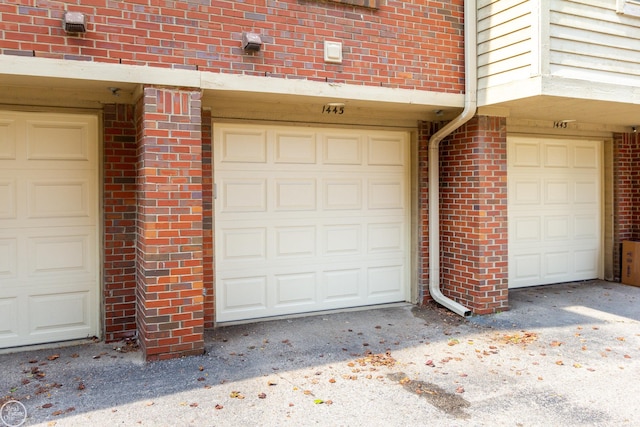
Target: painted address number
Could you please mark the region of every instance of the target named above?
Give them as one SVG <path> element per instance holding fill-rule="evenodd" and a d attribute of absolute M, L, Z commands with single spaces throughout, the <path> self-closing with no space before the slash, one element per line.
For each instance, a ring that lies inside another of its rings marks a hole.
<path fill-rule="evenodd" d="M 322 109 L 322 113 L 325 114 L 333 114 L 340 115 L 344 114 L 345 108 L 344 106 L 324 105 L 323 105 Z"/>

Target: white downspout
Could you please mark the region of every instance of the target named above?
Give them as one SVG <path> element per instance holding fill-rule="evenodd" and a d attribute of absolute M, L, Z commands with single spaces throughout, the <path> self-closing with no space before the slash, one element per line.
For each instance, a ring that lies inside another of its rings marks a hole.
<path fill-rule="evenodd" d="M 464 0 L 465 85 L 465 96 L 464 109 L 461 114 L 448 123 L 431 137 L 429 141 L 429 162 L 428 166 L 429 172 L 429 209 L 428 213 L 429 221 L 429 292 L 434 300 L 457 314 L 466 317 L 472 313 L 469 309 L 442 294 L 440 287 L 440 205 L 439 200 L 440 196 L 439 181 L 440 170 L 439 165 L 439 145 L 442 140 L 467 122 L 475 115 L 477 107 L 476 93 L 477 89 L 477 13 L 475 0 Z"/>

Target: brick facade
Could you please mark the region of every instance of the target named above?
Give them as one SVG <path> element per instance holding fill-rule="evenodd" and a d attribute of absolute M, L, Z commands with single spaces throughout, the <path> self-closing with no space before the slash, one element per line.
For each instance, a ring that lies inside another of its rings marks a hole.
<path fill-rule="evenodd" d="M 477 116 L 440 143 L 440 201 L 441 287 L 444 295 L 466 306 L 476 314 L 486 314 L 508 309 L 508 261 L 506 120 L 502 118 Z M 422 127 L 419 148 L 420 171 L 421 255 L 422 262 L 421 277 L 423 300 L 428 299 L 428 237 L 425 233 L 428 229 L 428 173 L 427 169 L 428 151 L 428 138 L 436 130 L 434 125 L 424 123 Z"/>
<path fill-rule="evenodd" d="M 621 276 L 621 243 L 625 240 L 640 240 L 640 170 L 638 166 L 640 162 L 640 139 L 637 134 L 614 134 L 614 161 L 614 276 L 618 281 Z"/>
<path fill-rule="evenodd" d="M 462 35 L 463 1 L 439 2 L 385 0 L 378 10 L 333 2 L 289 0 L 143 1 L 66 1 L 18 0 L 0 4 L 0 54 L 195 70 L 216 73 L 225 73 L 300 79 L 459 93 L 463 91 L 464 56 Z M 65 10 L 85 13 L 88 20 L 88 32 L 75 36 L 68 35 L 62 30 L 61 21 Z M 343 41 L 343 64 L 325 64 L 323 54 L 324 40 Z M 259 53 L 245 53 L 241 46 L 242 32 L 256 32 L 262 35 L 263 47 Z M 372 4 L 372 1 L 357 1 L 358 4 Z"/>
<path fill-rule="evenodd" d="M 103 210 L 104 232 L 104 266 L 103 289 L 105 320 L 105 339 L 110 342 L 134 336 L 136 331 L 136 217 L 137 205 L 136 182 L 136 131 L 133 105 L 112 105 L 104 106 L 103 119 Z"/>
<path fill-rule="evenodd" d="M 138 117 L 138 160 L 137 265 L 137 325 L 140 345 L 149 361 L 187 355 L 201 354 L 204 350 L 202 173 L 201 95 L 199 91 L 150 87 L 146 87 L 136 110 Z"/>

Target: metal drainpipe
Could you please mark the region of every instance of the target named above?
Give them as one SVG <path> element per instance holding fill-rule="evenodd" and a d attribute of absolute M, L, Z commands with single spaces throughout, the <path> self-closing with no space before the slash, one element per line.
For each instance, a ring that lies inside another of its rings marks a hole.
<path fill-rule="evenodd" d="M 461 114 L 448 123 L 431 137 L 429 141 L 429 240 L 429 292 L 434 300 L 455 313 L 465 317 L 472 313 L 468 308 L 442 294 L 440 287 L 440 228 L 439 177 L 440 173 L 439 162 L 439 144 L 442 140 L 467 122 L 475 115 L 477 107 L 476 91 L 477 87 L 477 42 L 476 1 L 464 0 L 464 32 L 465 54 L 465 96 L 464 109 Z"/>

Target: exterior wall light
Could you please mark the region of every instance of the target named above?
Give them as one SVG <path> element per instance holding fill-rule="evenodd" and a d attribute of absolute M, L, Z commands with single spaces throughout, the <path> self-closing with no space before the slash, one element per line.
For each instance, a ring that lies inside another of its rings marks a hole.
<path fill-rule="evenodd" d="M 65 32 L 70 33 L 86 33 L 86 18 L 84 14 L 79 12 L 65 12 L 63 19 L 63 28 Z"/>
<path fill-rule="evenodd" d="M 243 32 L 242 35 L 242 46 L 245 51 L 257 52 L 261 50 L 262 44 L 261 36 L 259 34 L 247 32 Z"/>

